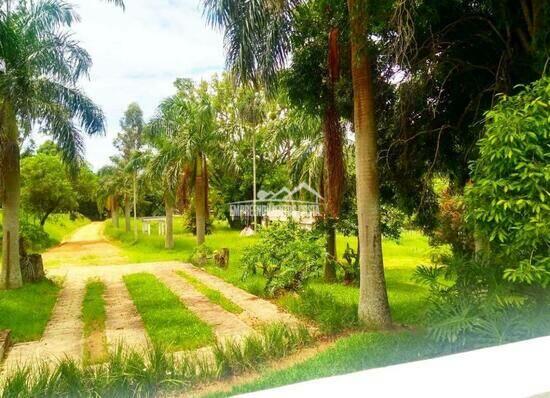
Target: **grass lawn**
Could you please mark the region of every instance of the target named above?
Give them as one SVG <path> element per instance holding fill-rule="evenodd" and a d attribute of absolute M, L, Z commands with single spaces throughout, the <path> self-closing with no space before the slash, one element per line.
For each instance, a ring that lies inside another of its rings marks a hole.
<path fill-rule="evenodd" d="M 87 363 L 99 363 L 107 357 L 105 330 L 105 324 L 106 316 L 104 294 L 106 288 L 104 283 L 98 280 L 90 280 L 86 286 L 86 293 L 83 301 L 82 310 L 82 316 L 85 342 L 84 347 L 84 361 Z"/>
<path fill-rule="evenodd" d="M 211 397 L 221 397 L 255 391 L 318 378 L 343 374 L 366 369 L 435 357 L 447 353 L 437 347 L 422 333 L 404 332 L 397 333 L 358 333 L 351 336 L 339 339 L 334 346 L 308 360 L 285 369 L 269 371 L 261 375 L 259 379 L 233 388 L 229 393 L 218 393 L 207 395 Z"/>
<path fill-rule="evenodd" d="M 151 274 L 141 273 L 124 276 L 124 281 L 143 321 L 149 336 L 155 345 L 169 348 L 176 351 L 183 350 L 189 350 L 201 347 L 214 342 L 215 338 L 212 328 L 200 320 L 197 316 L 184 306 L 177 296 L 168 289 L 164 284 Z"/>
<path fill-rule="evenodd" d="M 41 337 L 52 312 L 60 287 L 53 282 L 49 281 L 44 281 L 39 283 L 26 285 L 20 289 L 5 291 L 0 290 L 0 330 L 9 328 L 12 332 L 12 338 L 14 342 L 21 342 L 37 340 Z"/>
<path fill-rule="evenodd" d="M 422 324 L 427 289 L 412 281 L 412 275 L 417 265 L 430 263 L 430 248 L 427 238 L 417 231 L 404 231 L 399 242 L 383 239 L 383 246 L 387 285 L 392 314 L 395 322 L 412 325 Z M 132 262 L 141 262 L 171 260 L 187 261 L 196 245 L 196 239 L 190 232 L 184 232 L 180 218 L 175 219 L 175 250 L 164 250 L 164 237 L 158 235 L 153 225 L 151 236 L 141 234 L 141 225 L 138 243 L 134 241 L 132 233 L 125 233 L 122 228 L 116 229 L 108 221 L 105 233 L 122 247 L 124 252 Z M 252 276 L 242 281 L 242 269 L 240 261 L 244 248 L 257 241 L 257 237 L 241 237 L 238 231 L 232 230 L 224 223 L 215 223 L 213 234 L 206 236 L 206 244 L 213 249 L 228 247 L 230 251 L 230 263 L 228 269 L 222 269 L 215 266 L 206 266 L 207 271 L 256 295 L 263 295 L 265 280 L 260 276 Z M 331 318 L 339 318 L 338 314 L 344 307 L 350 313 L 354 313 L 358 300 L 358 289 L 356 285 L 345 286 L 341 284 L 327 284 L 320 280 L 315 280 L 310 284 L 311 296 L 315 296 L 321 306 L 328 295 L 335 301 L 332 307 L 305 310 L 298 308 L 300 304 L 295 296 L 290 296 L 279 299 L 279 304 L 291 311 L 304 315 L 319 321 L 331 322 Z M 337 235 L 337 250 L 341 256 L 347 245 L 356 248 L 356 238 Z M 342 328 L 336 328 L 335 332 Z"/>
<path fill-rule="evenodd" d="M 217 290 L 210 288 L 197 279 L 183 271 L 178 271 L 177 274 L 184 278 L 188 282 L 197 290 L 207 297 L 210 301 L 222 307 L 227 311 L 235 314 L 239 314 L 243 312 L 242 308 L 230 300 Z"/>

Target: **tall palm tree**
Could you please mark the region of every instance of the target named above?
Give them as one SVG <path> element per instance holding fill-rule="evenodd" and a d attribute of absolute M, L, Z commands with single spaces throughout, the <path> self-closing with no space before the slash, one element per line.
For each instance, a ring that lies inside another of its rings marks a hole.
<path fill-rule="evenodd" d="M 374 101 L 368 52 L 368 0 L 348 0 L 349 25 L 351 32 L 352 49 L 351 54 L 354 95 L 354 112 L 356 136 L 358 217 L 361 278 L 360 298 L 358 311 L 360 320 L 374 328 L 387 328 L 391 323 L 391 319 L 385 283 L 381 244 L 379 202 L 379 191 L 377 171 L 376 127 L 374 116 Z M 224 29 L 227 58 L 228 63 L 242 80 L 271 82 L 276 79 L 277 71 L 283 67 L 291 50 L 290 43 L 295 7 L 301 0 L 259 0 L 255 1 L 239 0 L 230 1 L 222 0 L 204 0 L 205 12 L 210 24 Z M 330 62 L 337 49 L 335 45 L 337 32 L 328 27 L 329 36 L 329 75 L 331 81 L 337 70 Z M 334 148 L 327 148 L 325 154 L 334 154 Z M 324 140 L 328 145 L 337 143 L 330 140 Z M 331 185 L 337 184 L 338 180 L 326 182 Z M 328 120 L 325 126 L 333 125 L 333 121 Z M 338 203 L 332 199 L 326 198 L 327 202 Z M 327 173 L 329 178 L 339 173 Z M 329 107 L 324 116 L 331 114 Z M 326 191 L 330 195 L 334 194 L 331 190 Z"/>
<path fill-rule="evenodd" d="M 4 210 L 2 271 L 0 275 L 0 288 L 15 288 L 22 285 L 19 254 L 20 151 L 19 147 L 21 128 L 29 130 L 34 123 L 50 134 L 60 147 L 64 161 L 77 165 L 82 156 L 83 144 L 80 127 L 88 134 L 95 134 L 104 131 L 104 117 L 100 109 L 75 86 L 80 77 L 86 74 L 91 64 L 90 57 L 66 31 L 78 18 L 71 6 L 59 0 L 44 0 L 32 2 L 21 2 L 10 9 L 0 9 L 0 59 L 1 63 L 0 84 L 0 169 L 3 193 L 2 198 Z"/>
<path fill-rule="evenodd" d="M 377 163 L 377 127 L 375 117 L 374 94 L 372 80 L 368 38 L 369 29 L 368 0 L 348 0 L 348 9 L 350 18 L 351 44 L 351 59 L 352 79 L 354 98 L 354 119 L 356 154 L 357 196 L 358 221 L 360 257 L 360 280 L 359 319 L 365 323 L 375 328 L 388 328 L 392 324 L 387 292 L 384 271 L 381 239 L 378 168 Z"/>
<path fill-rule="evenodd" d="M 168 131 L 170 145 L 166 146 L 161 154 L 166 158 L 162 160 L 163 166 L 173 180 L 172 184 L 178 187 L 184 203 L 187 191 L 194 191 L 197 244 L 204 244 L 208 214 L 208 156 L 214 152 L 219 134 L 216 121 L 216 113 L 206 83 L 195 86 L 190 80 L 179 80 L 176 84 L 178 91 L 176 95 L 165 100 L 161 107 L 164 113 L 164 128 Z"/>

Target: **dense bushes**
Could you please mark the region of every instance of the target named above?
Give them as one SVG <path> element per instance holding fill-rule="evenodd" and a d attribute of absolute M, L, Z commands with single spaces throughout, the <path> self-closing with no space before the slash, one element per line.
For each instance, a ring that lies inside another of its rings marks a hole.
<path fill-rule="evenodd" d="M 498 256 L 498 261 L 506 262 L 505 278 L 510 281 L 530 285 L 548 286 L 550 282 L 550 182 L 550 76 L 527 87 L 516 96 L 502 98 L 498 105 L 487 114 L 486 134 L 479 142 L 480 157 L 473 167 L 473 181 L 465 195 L 466 205 L 469 210 L 468 219 L 475 227 L 476 234 L 487 243 L 482 247 L 485 255 Z"/>
<path fill-rule="evenodd" d="M 319 231 L 306 231 L 293 221 L 288 223 L 276 223 L 267 228 L 261 230 L 259 242 L 245 249 L 242 258 L 242 263 L 245 268 L 244 277 L 261 272 L 266 278 L 265 292 L 269 295 L 276 295 L 284 291 L 299 291 L 309 279 L 317 274 L 324 264 L 326 256 L 324 237 Z"/>
<path fill-rule="evenodd" d="M 419 267 L 415 278 L 431 287 L 431 307 L 428 313 L 430 332 L 437 340 L 462 346 L 475 344 L 498 343 L 535 336 L 550 331 L 550 300 L 548 288 L 550 281 L 550 154 L 550 78 L 545 78 L 529 86 L 515 97 L 503 97 L 497 106 L 487 114 L 486 134 L 479 142 L 479 158 L 473 166 L 473 180 L 467 188 L 463 198 L 444 193 L 441 200 L 439 241 L 452 244 L 453 255 L 443 258 L 439 265 L 431 267 Z"/>

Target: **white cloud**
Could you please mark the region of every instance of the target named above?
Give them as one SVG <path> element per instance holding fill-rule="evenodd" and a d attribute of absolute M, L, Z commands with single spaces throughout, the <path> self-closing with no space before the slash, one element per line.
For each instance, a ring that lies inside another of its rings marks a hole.
<path fill-rule="evenodd" d="M 106 112 L 108 126 L 106 137 L 86 138 L 86 157 L 96 170 L 109 162 L 109 157 L 116 152 L 111 142 L 119 130 L 119 121 L 128 104 L 135 101 L 142 107 L 146 118 L 151 117 L 160 101 L 174 92 L 173 83 L 176 77 L 205 78 L 224 69 L 224 58 L 221 34 L 208 27 L 199 5 L 199 0 L 126 0 L 126 12 L 100 0 L 73 0 L 81 17 L 81 22 L 74 26 L 75 36 L 91 55 L 94 63 L 89 81 L 83 80 L 80 87 Z"/>

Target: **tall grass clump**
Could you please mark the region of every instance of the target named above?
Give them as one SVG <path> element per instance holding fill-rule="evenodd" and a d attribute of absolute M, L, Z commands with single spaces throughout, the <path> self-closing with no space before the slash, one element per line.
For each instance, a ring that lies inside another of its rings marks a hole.
<path fill-rule="evenodd" d="M 240 342 L 230 341 L 214 346 L 211 351 L 196 351 L 179 355 L 170 352 L 159 346 L 152 345 L 142 351 L 129 350 L 121 346 L 113 351 L 106 362 L 98 365 L 84 365 L 72 359 L 63 359 L 54 364 L 43 363 L 25 366 L 9 371 L 0 380 L 0 397 L 90 397 L 151 397 L 166 393 L 184 392 L 201 383 L 217 380 L 253 369 L 263 363 L 289 354 L 310 343 L 311 339 L 308 330 L 304 327 L 293 328 L 283 325 L 273 325 L 261 330 L 258 334 L 244 339 Z"/>

